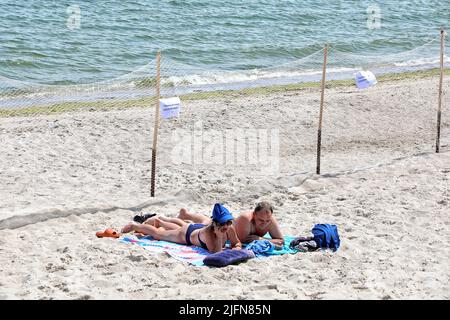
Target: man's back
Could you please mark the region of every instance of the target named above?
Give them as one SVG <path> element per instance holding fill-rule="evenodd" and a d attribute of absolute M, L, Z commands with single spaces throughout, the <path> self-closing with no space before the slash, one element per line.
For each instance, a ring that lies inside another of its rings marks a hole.
<path fill-rule="evenodd" d="M 283 244 L 283 237 L 276 220 L 271 211 L 263 210 L 258 211 L 250 212 L 245 212 L 239 215 L 239 217 L 235 220 L 234 224 L 237 234 L 239 238 L 242 242 L 246 243 L 250 242 L 254 240 L 259 240 L 268 233 L 270 234 L 274 242 L 278 244 Z"/>
<path fill-rule="evenodd" d="M 247 239 L 249 235 L 255 234 L 255 228 L 252 221 L 253 216 L 253 212 L 246 212 L 242 213 L 235 219 L 234 224 L 237 234 L 240 240 L 245 242 L 245 239 Z M 264 234 L 262 235 L 257 235 L 259 236 L 263 236 Z"/>

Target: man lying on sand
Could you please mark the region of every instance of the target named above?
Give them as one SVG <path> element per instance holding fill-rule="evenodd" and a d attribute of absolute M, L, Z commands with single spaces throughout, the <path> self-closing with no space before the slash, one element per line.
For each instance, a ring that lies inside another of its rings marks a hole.
<path fill-rule="evenodd" d="M 254 240 L 262 240 L 265 234 L 269 233 L 272 239 L 267 239 L 277 245 L 284 245 L 284 239 L 279 227 L 278 223 L 273 215 L 273 206 L 267 202 L 259 202 L 256 206 L 253 212 L 247 212 L 243 213 L 237 218 L 233 224 L 236 230 L 238 238 L 244 243 L 248 243 Z M 180 210 L 178 218 L 182 220 L 189 220 L 198 223 L 208 224 L 212 221 L 209 217 L 199 214 L 190 213 L 184 208 Z"/>
<path fill-rule="evenodd" d="M 154 239 L 167 241 L 182 244 L 193 245 L 201 247 L 213 253 L 222 251 L 225 246 L 226 241 L 230 239 L 231 249 L 241 249 L 242 245 L 238 238 L 235 230 L 232 226 L 233 215 L 224 207 L 220 205 L 215 205 L 213 212 L 212 220 L 205 224 L 201 223 L 188 223 L 180 219 L 174 218 L 158 218 L 150 219 L 143 224 L 138 223 L 133 221 L 128 224 L 122 229 L 122 233 L 126 233 L 134 231 L 147 235 L 151 235 Z"/>

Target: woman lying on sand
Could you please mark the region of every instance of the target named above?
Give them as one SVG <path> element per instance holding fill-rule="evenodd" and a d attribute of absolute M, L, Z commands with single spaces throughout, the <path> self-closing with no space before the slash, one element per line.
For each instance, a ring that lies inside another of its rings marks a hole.
<path fill-rule="evenodd" d="M 216 204 L 213 211 L 212 221 L 208 224 L 194 223 L 189 223 L 177 218 L 164 218 L 162 217 L 151 219 L 142 224 L 131 222 L 122 229 L 122 233 L 126 233 L 134 231 L 147 235 L 149 235 L 158 240 L 162 240 L 181 244 L 194 245 L 201 247 L 213 253 L 221 251 L 225 246 L 226 241 L 230 240 L 232 249 L 241 249 L 242 245 L 238 238 L 235 230 L 232 224 L 233 217 L 229 211 L 223 206 Z"/>

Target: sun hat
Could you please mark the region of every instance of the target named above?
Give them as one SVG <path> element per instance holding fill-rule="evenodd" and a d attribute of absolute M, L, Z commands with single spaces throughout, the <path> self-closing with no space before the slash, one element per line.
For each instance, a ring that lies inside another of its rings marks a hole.
<path fill-rule="evenodd" d="M 225 208 L 222 204 L 218 203 L 217 202 L 214 206 L 212 213 L 212 219 L 216 221 L 221 224 L 223 224 L 227 222 L 227 221 L 234 220 L 234 218 L 227 208 Z"/>

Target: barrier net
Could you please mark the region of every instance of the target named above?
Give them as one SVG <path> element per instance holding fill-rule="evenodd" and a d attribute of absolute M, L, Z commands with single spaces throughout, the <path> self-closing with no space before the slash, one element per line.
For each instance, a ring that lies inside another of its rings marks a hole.
<path fill-rule="evenodd" d="M 267 191 L 265 185 L 275 181 L 280 185 L 315 173 L 317 162 L 318 123 L 324 48 L 310 55 L 275 67 L 242 71 L 204 70 L 166 59 L 163 51 L 160 68 L 160 98 L 179 97 L 181 102 L 180 116 L 171 118 L 160 118 L 157 149 L 156 174 L 157 193 L 178 196 L 189 193 L 190 199 L 205 198 L 217 200 L 228 195 L 236 198 L 257 197 Z M 91 84 L 64 86 L 45 85 L 0 78 L 0 163 L 1 193 L 0 213 L 6 218 L 18 213 L 33 213 L 50 208 L 61 210 L 92 205 L 130 207 L 149 199 L 152 161 L 152 147 L 156 108 L 159 104 L 157 94 L 157 67 L 155 59 L 136 71 L 112 80 Z M 413 50 L 396 54 L 378 56 L 346 52 L 334 45 L 327 47 L 327 57 L 321 140 L 321 172 L 325 174 L 348 172 L 389 163 L 403 157 L 410 157 L 434 151 L 436 139 L 436 113 L 439 93 L 440 41 L 436 38 Z M 441 151 L 448 152 L 450 143 L 449 80 L 445 68 L 442 98 Z M 364 89 L 357 88 L 354 75 L 361 71 L 371 71 L 378 82 Z M 242 195 L 244 188 L 251 192 Z"/>

